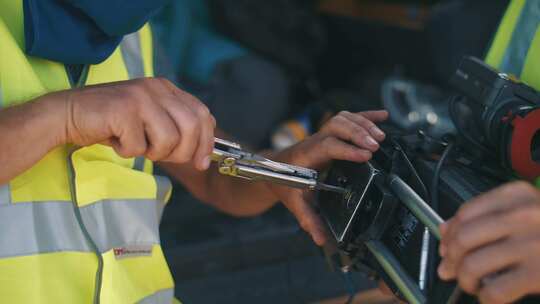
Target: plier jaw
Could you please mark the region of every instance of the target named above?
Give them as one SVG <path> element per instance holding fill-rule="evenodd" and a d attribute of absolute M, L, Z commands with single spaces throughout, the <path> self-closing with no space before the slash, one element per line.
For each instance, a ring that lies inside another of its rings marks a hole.
<path fill-rule="evenodd" d="M 215 145 L 212 155 L 212 160 L 218 163 L 218 169 L 220 174 L 241 178 L 252 181 L 266 181 L 296 188 L 312 190 L 320 189 L 338 192 L 345 193 L 347 189 L 323 184 L 318 181 L 318 172 L 311 169 L 278 162 L 267 159 L 259 155 L 250 153 L 243 150 L 239 144 L 232 142 L 216 138 Z"/>

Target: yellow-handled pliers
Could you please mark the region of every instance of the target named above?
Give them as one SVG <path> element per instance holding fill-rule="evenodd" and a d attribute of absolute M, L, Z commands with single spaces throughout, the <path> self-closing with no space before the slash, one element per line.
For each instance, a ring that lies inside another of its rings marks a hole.
<path fill-rule="evenodd" d="M 264 181 L 302 189 L 331 191 L 345 194 L 348 191 L 344 188 L 323 183 L 318 180 L 318 172 L 312 169 L 292 165 L 273 161 L 256 154 L 251 153 L 244 151 L 240 145 L 236 143 L 221 139 L 215 137 L 215 143 L 212 155 L 212 160 L 218 163 L 218 167 L 219 173 L 252 181 Z"/>

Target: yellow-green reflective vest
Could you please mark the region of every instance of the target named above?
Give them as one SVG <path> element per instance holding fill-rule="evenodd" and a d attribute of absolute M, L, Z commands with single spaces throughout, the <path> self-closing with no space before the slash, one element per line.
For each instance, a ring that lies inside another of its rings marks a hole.
<path fill-rule="evenodd" d="M 120 157 L 110 148 L 100 144 L 72 151 L 69 146 L 57 147 L 31 168 L 0 187 L 0 303 L 13 303 L 172 303 L 174 284 L 160 245 L 158 228 L 162 211 L 171 191 L 171 185 L 167 178 L 152 175 L 152 164 L 143 158 L 127 159 Z M 46 93 L 71 88 L 64 64 L 25 56 L 22 0 L 0 0 L 0 106 L 7 107 L 23 103 Z M 102 63 L 89 66 L 83 86 L 152 75 L 152 39 L 149 27 L 145 26 L 139 32 L 126 36 L 111 56 Z"/>
<path fill-rule="evenodd" d="M 512 0 L 509 5 L 498 29 L 490 49 L 486 57 L 486 62 L 492 66 L 506 73 L 512 74 L 518 77 L 525 83 L 539 91 L 540 91 L 540 1 L 536 0 Z M 540 187 L 540 177 L 536 181 L 537 187 Z"/>

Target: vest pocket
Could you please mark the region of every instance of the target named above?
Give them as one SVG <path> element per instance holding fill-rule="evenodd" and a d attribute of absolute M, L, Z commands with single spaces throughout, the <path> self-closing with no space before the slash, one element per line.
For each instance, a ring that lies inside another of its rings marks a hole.
<path fill-rule="evenodd" d="M 134 162 L 134 158 L 128 159 L 122 158 L 116 154 L 112 148 L 101 145 L 95 145 L 88 147 L 82 148 L 73 153 L 72 157 L 77 198 L 77 204 L 81 207 L 105 200 L 147 200 L 156 199 L 158 189 L 154 176 L 145 172 L 133 169 Z"/>

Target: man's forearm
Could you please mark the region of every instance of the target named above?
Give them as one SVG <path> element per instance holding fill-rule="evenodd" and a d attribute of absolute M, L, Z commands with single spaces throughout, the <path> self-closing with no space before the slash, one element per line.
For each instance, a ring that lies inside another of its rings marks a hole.
<path fill-rule="evenodd" d="M 41 159 L 49 151 L 62 143 L 65 137 L 65 101 L 53 99 L 47 96 L 43 96 L 32 102 L 0 110 L 0 169 L 0 184 L 4 184 L 29 168 Z"/>

